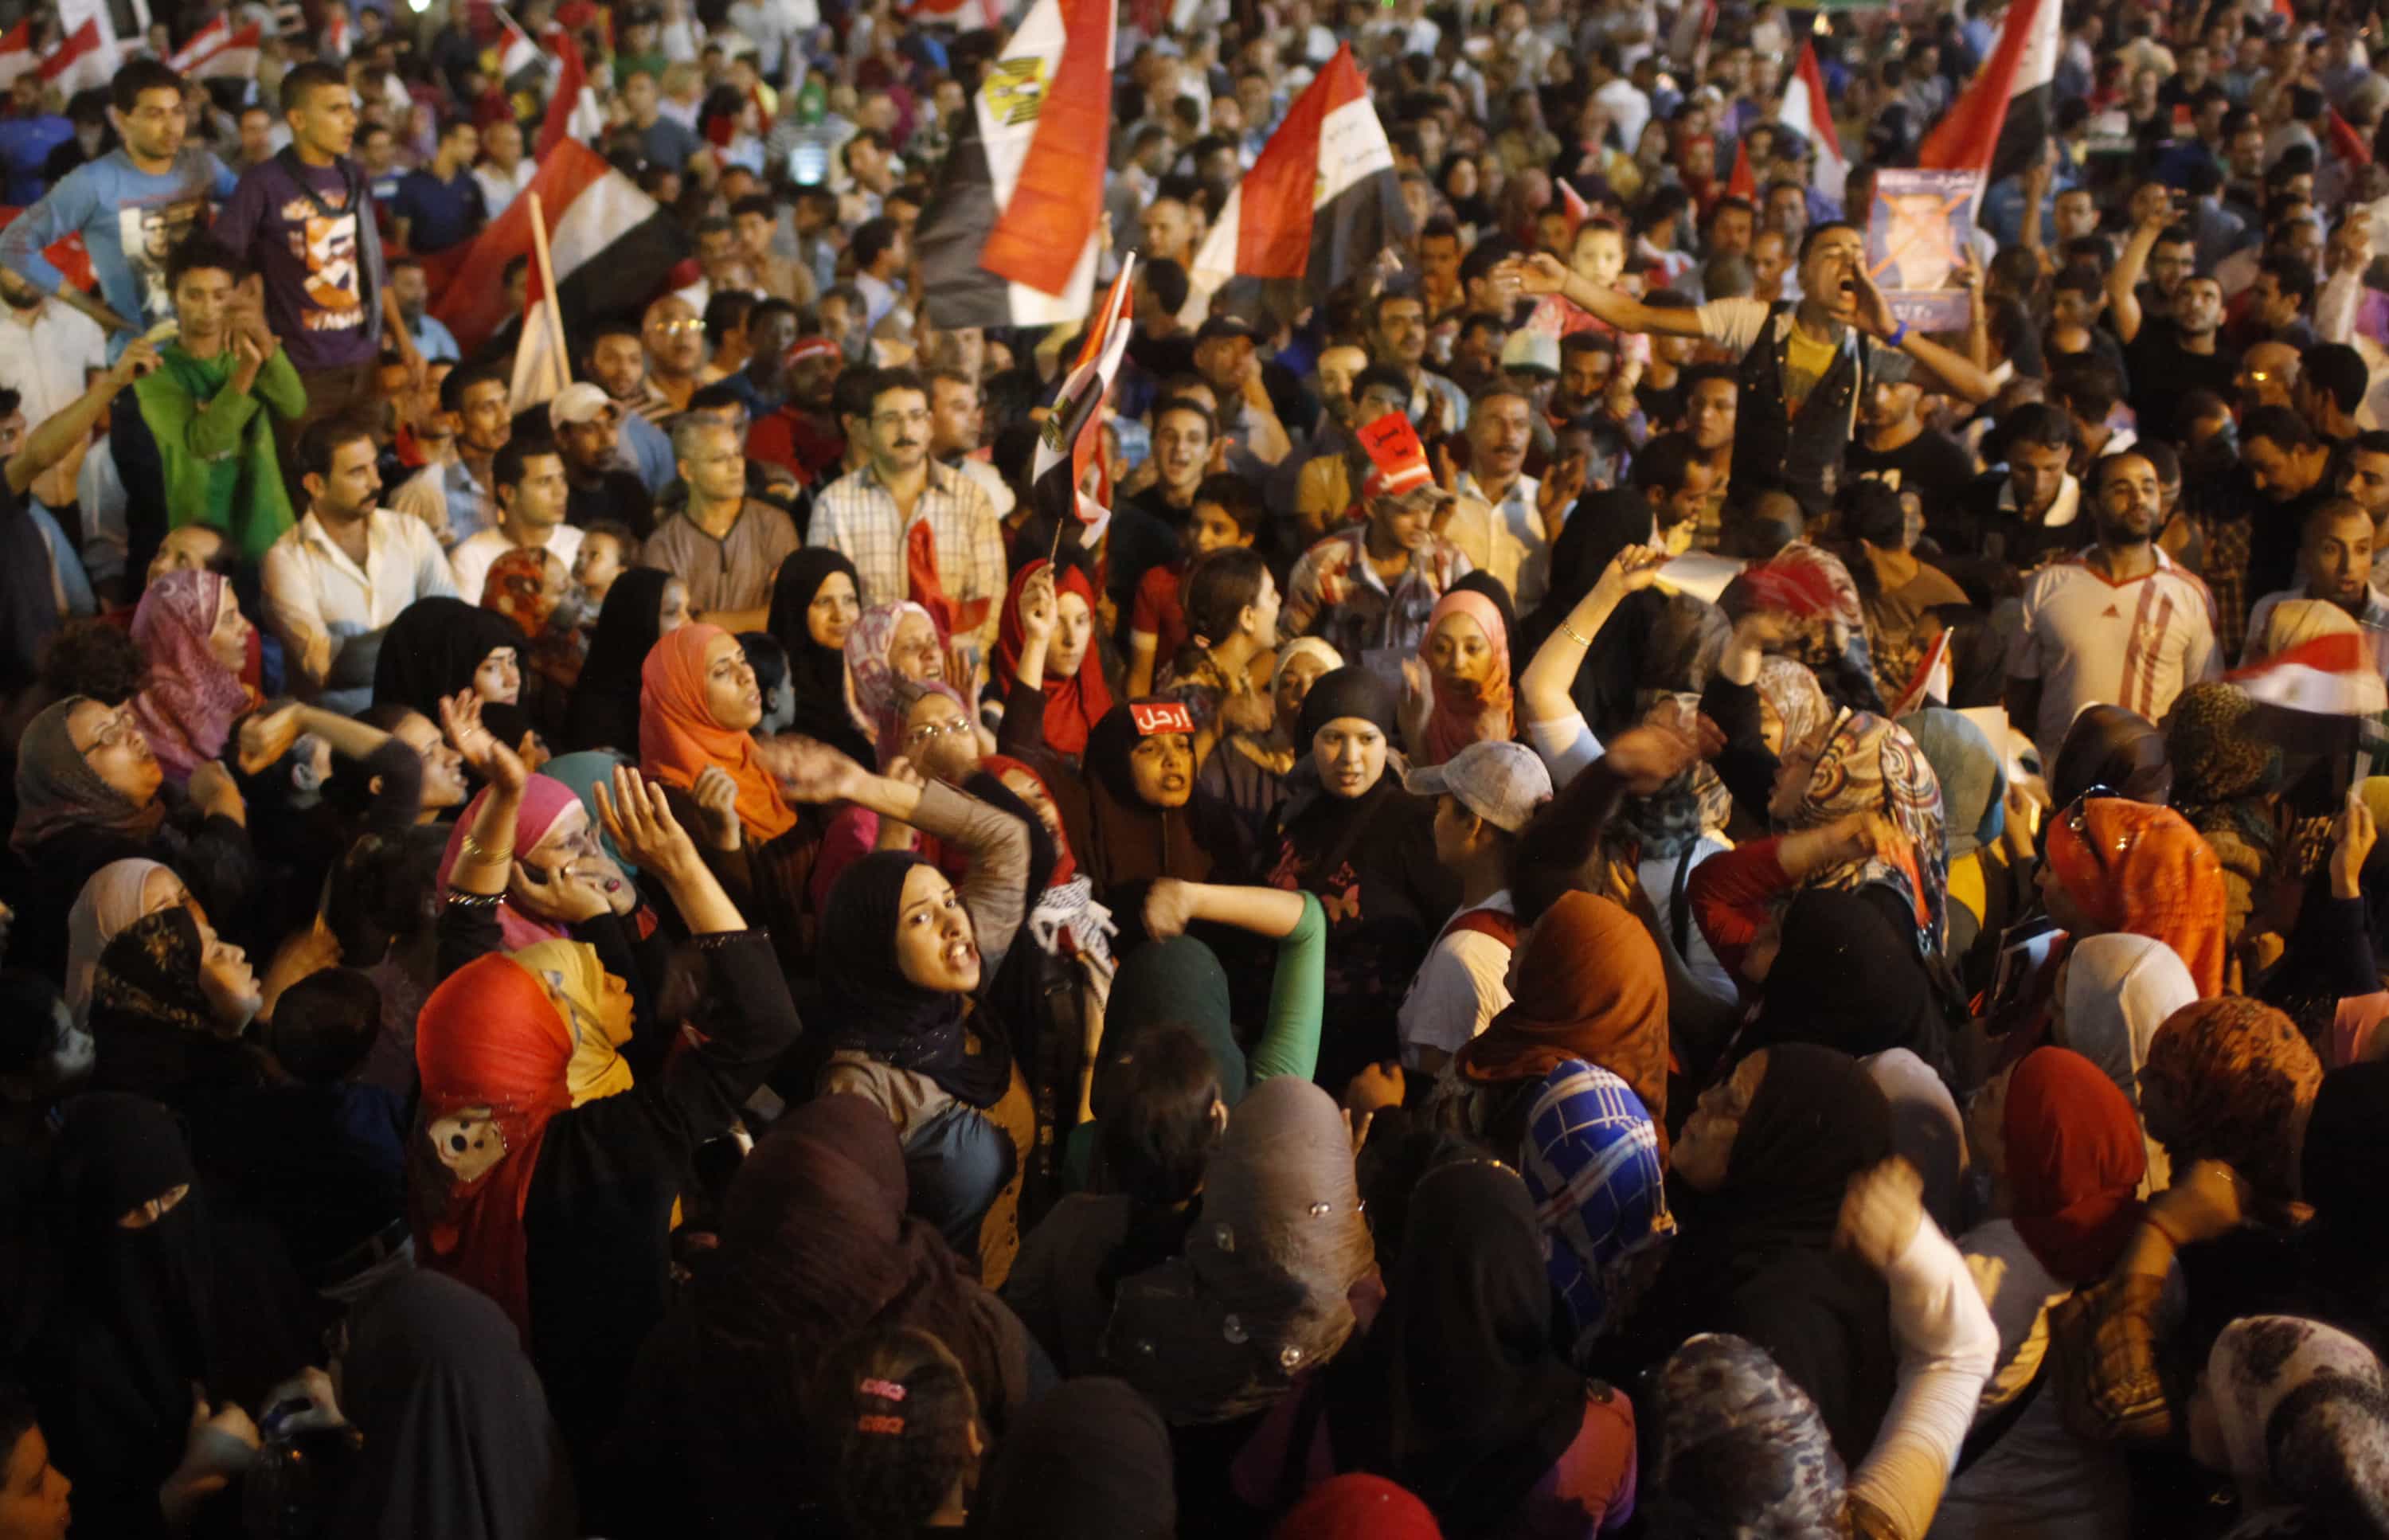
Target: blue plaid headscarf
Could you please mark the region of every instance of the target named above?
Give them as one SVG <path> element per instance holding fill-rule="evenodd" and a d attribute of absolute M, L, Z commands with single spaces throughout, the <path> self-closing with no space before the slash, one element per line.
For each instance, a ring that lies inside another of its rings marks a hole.
<path fill-rule="evenodd" d="M 1621 1077 L 1571 1059 L 1543 1075 L 1535 1099 L 1521 1155 L 1523 1173 L 1545 1237 L 1549 1277 L 1569 1310 L 1578 1348 L 1590 1343 L 1624 1313 L 1623 1282 L 1628 1265 L 1643 1252 L 1673 1237 L 1676 1227 L 1667 1206 L 1656 1130 L 1642 1102 Z"/>

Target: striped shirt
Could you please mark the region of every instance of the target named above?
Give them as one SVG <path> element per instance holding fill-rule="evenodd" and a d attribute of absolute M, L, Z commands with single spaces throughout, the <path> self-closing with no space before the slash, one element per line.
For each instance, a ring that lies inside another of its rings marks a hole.
<path fill-rule="evenodd" d="M 985 491 L 967 476 L 932 461 L 909 520 L 900 514 L 894 498 L 868 465 L 831 483 L 818 494 L 811 527 L 812 543 L 841 553 L 855 564 L 865 607 L 900 601 L 911 596 L 905 553 L 911 527 L 926 520 L 932 539 L 939 586 L 955 606 L 984 602 L 984 616 L 971 630 L 984 649 L 993 647 L 1008 579 L 1002 525 Z"/>
<path fill-rule="evenodd" d="M 2186 685 L 2219 676 L 2222 655 L 2215 635 L 2210 595 L 2203 583 L 2157 549 L 2155 570 L 2139 579 L 2118 583 L 2089 563 L 2088 548 L 2074 558 L 2044 567 L 2031 578 L 2025 592 L 2023 625 L 2009 653 L 2008 672 L 2012 677 L 2042 681 L 2042 696 L 2033 735 L 2046 761 L 2052 759 L 2078 711 L 2092 704 L 2118 705 L 2153 722 L 2161 721 Z"/>

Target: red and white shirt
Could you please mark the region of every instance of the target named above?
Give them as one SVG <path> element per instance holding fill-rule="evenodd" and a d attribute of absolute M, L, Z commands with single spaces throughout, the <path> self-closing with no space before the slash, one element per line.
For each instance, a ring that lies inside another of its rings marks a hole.
<path fill-rule="evenodd" d="M 2157 723 L 2187 684 L 2218 677 L 2222 661 L 2215 632 L 2212 598 L 2204 583 L 2157 550 L 2155 570 L 2129 581 L 2115 581 L 2088 560 L 2095 547 L 2042 568 L 2027 581 L 2023 601 L 2023 625 L 2009 652 L 2008 674 L 2043 682 L 2038 717 L 2030 729 L 2046 762 L 2051 762 L 2076 714 L 2092 704 L 2114 704 Z"/>

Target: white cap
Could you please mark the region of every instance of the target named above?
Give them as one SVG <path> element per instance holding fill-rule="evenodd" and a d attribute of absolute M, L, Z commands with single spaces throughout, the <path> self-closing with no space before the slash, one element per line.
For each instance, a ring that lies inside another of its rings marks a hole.
<path fill-rule="evenodd" d="M 549 411 L 551 429 L 568 425 L 592 422 L 614 410 L 614 403 L 599 386 L 584 381 L 568 385 L 551 401 Z"/>
<path fill-rule="evenodd" d="M 1425 797 L 1450 793 L 1473 813 L 1514 835 L 1521 831 L 1538 807 L 1554 795 L 1549 772 L 1539 757 L 1528 746 L 1514 742 L 1480 742 L 1467 745 L 1444 764 L 1405 771 L 1402 784 L 1409 793 Z"/>

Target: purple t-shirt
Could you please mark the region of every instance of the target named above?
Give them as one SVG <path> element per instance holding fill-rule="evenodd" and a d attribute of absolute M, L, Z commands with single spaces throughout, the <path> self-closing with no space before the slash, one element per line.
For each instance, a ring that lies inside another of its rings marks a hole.
<path fill-rule="evenodd" d="M 359 210 L 349 206 L 351 172 L 344 163 L 326 167 L 299 167 L 307 187 L 294 179 L 290 166 L 277 156 L 247 170 L 212 225 L 215 236 L 249 260 L 262 275 L 267 320 L 298 370 L 307 372 L 349 367 L 377 358 L 381 321 L 377 309 L 381 274 L 377 271 L 367 282 L 368 238 L 359 226 Z"/>

